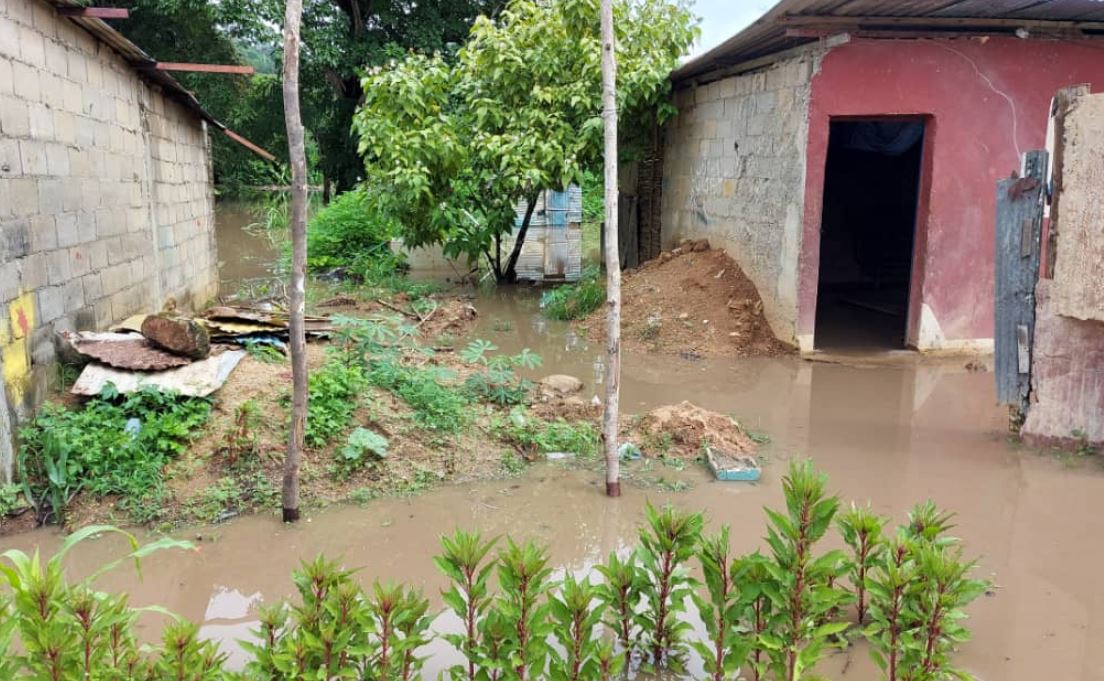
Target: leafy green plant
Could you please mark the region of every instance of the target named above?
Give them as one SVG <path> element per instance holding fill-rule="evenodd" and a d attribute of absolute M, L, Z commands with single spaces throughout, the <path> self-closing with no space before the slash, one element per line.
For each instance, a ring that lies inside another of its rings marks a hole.
<path fill-rule="evenodd" d="M 692 642 L 692 646 L 702 658 L 704 669 L 713 681 L 722 681 L 733 678 L 737 670 L 742 667 L 753 645 L 753 640 L 741 628 L 740 590 L 737 581 L 740 574 L 731 554 L 729 528 L 724 525 L 717 534 L 702 537 L 697 553 L 701 565 L 706 594 L 695 591 L 693 597 L 709 638 L 708 642 L 697 640 Z"/>
<path fill-rule="evenodd" d="M 469 401 L 467 395 L 449 384 L 455 375 L 449 370 L 438 367 L 416 367 L 403 365 L 395 358 L 386 358 L 374 362 L 367 378 L 373 385 L 392 392 L 402 398 L 414 411 L 415 422 L 429 430 L 451 433 L 457 432 L 470 421 Z"/>
<path fill-rule="evenodd" d="M 752 644 L 748 661 L 753 681 L 759 681 L 768 671 L 767 661 L 764 657 L 765 651 L 760 641 L 762 636 L 767 633 L 769 624 L 773 619 L 773 607 L 770 593 L 773 588 L 771 573 L 767 566 L 770 559 L 757 552 L 736 560 L 733 566 L 733 579 L 739 588 L 740 629 L 750 635 Z"/>
<path fill-rule="evenodd" d="M 522 680 L 540 678 L 546 664 L 550 651 L 547 639 L 552 633 L 548 604 L 544 599 L 551 586 L 548 550 L 532 541 L 517 543 L 508 538 L 506 545 L 497 555 L 497 572 L 500 594 L 492 606 L 513 633 L 504 640 L 505 657 L 512 662 L 512 677 Z"/>
<path fill-rule="evenodd" d="M 4 678 L 69 679 L 83 678 L 123 679 L 149 667 L 155 670 L 168 667 L 172 651 L 167 648 L 142 656 L 133 632 L 138 613 L 127 606 L 125 597 L 96 592 L 92 586 L 98 577 L 125 562 L 133 562 L 137 570 L 141 559 L 160 550 L 192 548 L 187 542 L 164 538 L 150 544 L 140 545 L 134 536 L 111 526 L 88 526 L 70 535 L 55 554 L 44 564 L 37 551 L 32 556 L 13 548 L 0 555 L 0 582 L 6 586 L 11 598 L 0 597 L 0 611 L 6 615 L 0 622 L 0 669 Z M 125 538 L 131 548 L 127 555 L 103 566 L 86 579 L 74 585 L 67 584 L 62 563 L 66 555 L 76 546 L 90 538 L 105 533 L 119 534 Z M 204 669 L 200 661 L 187 657 L 176 666 L 187 674 L 183 678 L 199 678 Z M 223 661 L 217 655 L 210 659 L 218 666 Z M 153 611 L 165 612 L 158 608 L 147 608 Z"/>
<path fill-rule="evenodd" d="M 100 497 L 113 494 L 122 495 L 124 507 L 160 497 L 163 487 L 163 467 L 182 452 L 187 442 L 209 418 L 210 400 L 182 397 L 148 388 L 122 396 L 109 384 L 100 395 L 91 399 L 80 409 L 70 409 L 57 405 L 45 404 L 34 420 L 21 430 L 20 469 L 28 500 L 35 506 L 41 521 L 51 518 L 62 523 L 66 504 L 79 489 Z"/>
<path fill-rule="evenodd" d="M 770 574 L 772 583 L 768 591 L 774 613 L 769 633 L 760 634 L 760 642 L 766 649 L 776 676 L 785 681 L 796 681 L 819 660 L 824 648 L 834 636 L 847 628 L 847 623 L 831 621 L 831 614 L 846 601 L 848 594 L 832 584 L 842 574 L 846 559 L 841 551 L 831 551 L 819 556 L 814 554 L 815 544 L 826 535 L 838 508 L 839 499 L 825 493 L 827 478 L 814 470 L 810 460 L 791 462 L 788 473 L 782 480 L 786 507 L 786 514 L 767 509 L 769 523 L 767 541 L 771 549 L 772 560 L 764 564 Z"/>
<path fill-rule="evenodd" d="M 517 355 L 489 355 L 498 348 L 486 340 L 476 339 L 458 354 L 467 363 L 481 366 L 483 370 L 469 375 L 465 381 L 465 389 L 477 399 L 505 406 L 521 404 L 525 402 L 532 387 L 532 382 L 517 376 L 514 369 L 521 368 L 533 369 L 541 365 L 541 358 L 527 348 Z"/>
<path fill-rule="evenodd" d="M 479 533 L 470 533 L 457 529 L 453 535 L 441 537 L 442 554 L 433 559 L 440 572 L 450 580 L 450 587 L 441 594 L 445 605 L 460 618 L 464 629 L 463 634 L 442 634 L 444 638 L 460 651 L 466 659 L 466 665 L 456 665 L 449 671 L 453 678 L 466 678 L 470 681 L 478 679 L 477 672 L 489 653 L 496 659 L 501 657 L 499 651 L 481 646 L 480 631 L 493 599 L 488 583 L 496 562 L 485 560 L 497 541 L 493 539 L 485 541 Z"/>
<path fill-rule="evenodd" d="M 596 428 L 588 422 L 569 422 L 561 419 L 554 421 L 545 421 L 536 417 L 521 407 L 516 407 L 503 419 L 492 422 L 492 429 L 496 436 L 514 445 L 526 454 L 561 452 L 570 452 L 581 458 L 589 458 L 597 454 L 599 443 L 599 435 Z"/>
<path fill-rule="evenodd" d="M 864 635 L 871 647 L 871 657 L 882 671 L 886 681 L 900 681 L 899 670 L 910 662 L 906 657 L 911 637 L 913 593 L 911 589 L 916 577 L 916 565 L 912 558 L 914 541 L 901 533 L 887 544 L 883 560 L 877 562 L 867 578 L 866 587 L 871 597 L 869 610 L 870 624 L 864 629 Z"/>
<path fill-rule="evenodd" d="M 646 583 L 645 575 L 636 562 L 636 553 L 629 553 L 625 559 L 619 558 L 616 552 L 611 552 L 606 562 L 594 567 L 602 576 L 604 581 L 596 587 L 596 594 L 604 611 L 604 623 L 614 633 L 622 652 L 618 666 L 626 667 L 631 655 L 636 627 L 636 608 L 641 599 Z"/>
<path fill-rule="evenodd" d="M 541 308 L 544 315 L 552 319 L 568 321 L 582 319 L 599 308 L 605 301 L 605 288 L 604 281 L 597 267 L 587 266 L 577 282 L 556 287 L 545 292 L 541 298 Z"/>
<path fill-rule="evenodd" d="M 320 370 L 311 373 L 308 382 L 309 397 L 307 426 L 305 433 L 305 441 L 309 447 L 322 447 L 346 430 L 358 405 L 360 393 L 368 381 L 359 365 L 342 362 L 339 358 L 331 358 Z"/>
<path fill-rule="evenodd" d="M 337 461 L 339 474 L 346 478 L 356 471 L 362 469 L 370 459 L 375 460 L 386 458 L 388 454 L 389 442 L 387 438 L 363 427 L 357 427 L 350 434 L 346 442 L 339 451 Z"/>
<path fill-rule="evenodd" d="M 699 513 L 681 512 L 669 504 L 658 510 L 649 503 L 645 506 L 646 526 L 639 531 L 640 547 L 638 551 L 645 607 L 636 614 L 636 622 L 640 629 L 644 644 L 650 655 L 650 662 L 643 666 L 653 669 L 668 668 L 678 673 L 684 672 L 685 636 L 691 629 L 689 623 L 679 616 L 686 612 L 687 602 L 697 584 L 690 573 L 687 563 L 695 553 L 704 522 L 703 516 Z"/>
<path fill-rule="evenodd" d="M 19 485 L 13 484 L 4 484 L 0 483 L 0 520 L 9 515 L 21 507 L 20 496 L 22 493 L 22 489 Z"/>
<path fill-rule="evenodd" d="M 355 271 L 366 267 L 369 260 L 388 260 L 392 271 L 402 266 L 402 259 L 391 251 L 390 242 L 397 232 L 396 225 L 382 218 L 380 213 L 373 207 L 373 193 L 363 188 L 358 188 L 340 194 L 311 217 L 307 227 L 308 245 L 308 266 L 313 270 L 324 270 L 340 267 L 349 268 Z"/>
<path fill-rule="evenodd" d="M 602 611 L 598 597 L 598 590 L 587 577 L 580 581 L 571 573 L 566 573 L 557 593 L 550 598 L 552 626 L 556 639 L 564 651 L 564 655 L 553 655 L 550 665 L 551 678 L 567 681 L 587 681 L 605 678 L 602 673 L 614 674 L 620 671 L 622 657 L 612 655 L 612 650 L 607 652 L 608 643 L 596 638 L 596 630 L 601 623 Z M 603 670 L 603 659 L 608 659 L 609 669 Z"/>
<path fill-rule="evenodd" d="M 869 506 L 861 507 L 852 504 L 849 510 L 840 517 L 837 524 L 841 535 L 852 552 L 848 564 L 848 575 L 851 583 L 856 604 L 858 625 L 862 626 L 866 619 L 866 575 L 879 560 L 884 549 L 883 530 L 886 520 L 876 515 Z"/>
<path fill-rule="evenodd" d="M 244 348 L 251 357 L 266 364 L 277 364 L 286 362 L 287 358 L 279 348 L 269 343 L 263 343 L 255 341 L 245 340 L 243 346 Z"/>

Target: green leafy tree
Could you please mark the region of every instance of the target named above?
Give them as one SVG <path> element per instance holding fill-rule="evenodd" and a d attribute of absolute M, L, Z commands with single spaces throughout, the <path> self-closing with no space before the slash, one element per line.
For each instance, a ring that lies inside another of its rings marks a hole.
<path fill-rule="evenodd" d="M 377 208 L 402 224 L 407 245 L 442 244 L 448 256 L 467 256 L 470 262 L 484 257 L 499 280 L 515 280 L 517 262 L 540 191 L 565 186 L 601 165 L 602 137 L 598 3 L 591 0 L 512 0 L 496 18 L 478 17 L 465 44 L 454 56 L 412 54 L 385 68 L 369 72 L 361 82 L 365 100 L 353 119 L 370 184 L 382 187 Z M 616 3 L 619 70 L 618 105 L 629 130 L 669 118 L 675 112 L 669 101 L 669 73 L 697 35 L 694 17 L 682 0 L 626 0 Z M 529 203 L 512 250 L 504 255 L 500 243 L 515 229 L 516 206 L 522 199 Z"/>

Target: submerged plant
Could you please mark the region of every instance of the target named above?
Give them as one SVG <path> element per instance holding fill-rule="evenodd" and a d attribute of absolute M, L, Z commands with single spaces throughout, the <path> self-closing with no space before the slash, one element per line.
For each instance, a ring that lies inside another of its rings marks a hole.
<path fill-rule="evenodd" d="M 458 529 L 452 536 L 444 536 L 441 540 L 443 553 L 433 559 L 440 572 L 450 580 L 450 586 L 442 595 L 444 602 L 463 622 L 464 634 L 443 634 L 444 638 L 459 650 L 466 657 L 466 668 L 462 665 L 454 666 L 450 671 L 452 678 L 461 678 L 465 676 L 471 681 L 475 681 L 482 656 L 480 648 L 480 624 L 486 615 L 492 599 L 488 586 L 489 577 L 495 565 L 494 561 L 486 561 L 486 557 L 496 543 L 495 539 L 484 541 L 479 532 L 469 533 Z"/>
<path fill-rule="evenodd" d="M 769 633 L 761 634 L 760 641 L 770 656 L 775 675 L 785 681 L 796 681 L 817 662 L 830 638 L 846 629 L 847 623 L 829 621 L 833 612 L 846 600 L 847 594 L 832 584 L 842 574 L 845 557 L 841 551 L 831 551 L 819 556 L 814 555 L 815 544 L 827 533 L 838 508 L 839 498 L 826 495 L 827 476 L 815 471 L 810 460 L 791 462 L 788 473 L 782 480 L 786 507 L 786 514 L 766 509 L 769 521 L 767 541 L 771 549 L 772 560 L 764 564 L 770 574 L 771 583 L 767 592 L 774 612 Z"/>
<path fill-rule="evenodd" d="M 639 532 L 640 546 L 638 555 L 643 577 L 642 584 L 645 606 L 635 617 L 645 645 L 650 652 L 650 663 L 647 667 L 653 669 L 666 667 L 676 672 L 683 672 L 683 658 L 686 651 L 684 636 L 691 628 L 682 616 L 686 611 L 687 603 L 697 583 L 690 575 L 687 563 L 694 554 L 704 523 L 703 514 L 682 512 L 668 504 L 658 511 L 649 502 L 645 509 L 647 525 Z"/>
<path fill-rule="evenodd" d="M 854 592 L 856 604 L 858 625 L 862 626 L 866 619 L 866 576 L 872 567 L 878 563 L 884 550 L 883 530 L 886 520 L 875 514 L 869 506 L 861 507 L 852 504 L 849 510 L 840 516 L 837 524 L 843 539 L 852 552 L 848 565 L 848 573 Z"/>
<path fill-rule="evenodd" d="M 737 580 L 739 575 L 738 566 L 730 556 L 730 529 L 724 525 L 717 534 L 702 537 L 698 551 L 706 592 L 704 596 L 698 591 L 694 591 L 694 600 L 706 629 L 708 641 L 694 641 L 693 646 L 702 658 L 705 670 L 713 681 L 722 681 L 733 678 L 746 659 L 753 641 L 740 629 L 740 596 Z"/>

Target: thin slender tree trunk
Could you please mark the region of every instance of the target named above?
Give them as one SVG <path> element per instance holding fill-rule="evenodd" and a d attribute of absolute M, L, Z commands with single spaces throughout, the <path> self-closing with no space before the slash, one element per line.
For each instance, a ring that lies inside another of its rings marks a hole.
<path fill-rule="evenodd" d="M 607 361 L 605 383 L 605 408 L 603 418 L 603 431 L 605 446 L 607 496 L 617 497 L 621 494 L 619 476 L 618 429 L 619 415 L 621 280 L 618 237 L 618 151 L 615 38 L 613 22 L 612 0 L 601 0 L 602 74 L 602 90 L 604 133 L 605 236 L 605 259 L 607 278 Z"/>
<path fill-rule="evenodd" d="M 284 471 L 282 495 L 283 518 L 286 523 L 299 520 L 299 471 L 301 463 L 307 414 L 308 391 L 304 325 L 306 249 L 307 176 L 303 125 L 300 112 L 299 83 L 300 24 L 302 11 L 302 0 L 287 0 L 286 5 L 284 30 L 283 95 L 292 179 L 291 192 L 291 215 L 292 259 L 291 288 L 289 296 L 290 346 L 293 379 L 292 394 L 292 413 Z"/>

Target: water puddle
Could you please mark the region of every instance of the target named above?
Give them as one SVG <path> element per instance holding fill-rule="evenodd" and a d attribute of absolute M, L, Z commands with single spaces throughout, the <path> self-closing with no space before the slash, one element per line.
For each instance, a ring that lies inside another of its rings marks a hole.
<path fill-rule="evenodd" d="M 713 482 L 696 466 L 676 474 L 692 486 L 682 493 L 628 486 L 619 501 L 603 498 L 599 472 L 535 464 L 522 478 L 488 483 L 445 486 L 414 498 L 376 500 L 363 507 L 339 507 L 315 513 L 294 528 L 282 525 L 274 516 L 248 517 L 181 535 L 200 539 L 196 553 L 158 554 L 145 561 L 142 581 L 123 569 L 103 577 L 101 588 L 128 591 L 135 607 L 157 603 L 203 625 L 203 635 L 218 640 L 239 664 L 243 658 L 235 643 L 255 625 L 257 607 L 291 595 L 290 573 L 302 561 L 323 553 L 362 568 L 362 579 L 404 580 L 435 596 L 445 584 L 431 563 L 440 536 L 458 526 L 547 541 L 558 569 L 579 571 L 634 543 L 646 499 L 706 511 L 712 526 L 730 524 L 735 551 L 746 552 L 765 547 L 763 506 L 781 504 L 780 476 L 790 456 L 812 457 L 845 500 L 870 501 L 878 512 L 902 520 L 909 505 L 929 498 L 958 513 L 955 532 L 981 560 L 980 573 L 998 586 L 969 609 L 974 639 L 964 646 L 958 662 L 981 679 L 1009 681 L 1104 679 L 1104 589 L 1099 586 L 1098 567 L 1104 553 L 1104 473 L 1094 464 L 1073 466 L 1011 447 L 1005 439 L 1006 412 L 995 405 L 991 374 L 968 372 L 961 364 L 908 359 L 874 368 L 784 359 L 705 361 L 632 354 L 624 358 L 622 409 L 637 412 L 684 400 L 738 417 L 747 427 L 771 435 L 763 481 L 757 485 Z M 572 334 L 568 326 L 541 318 L 537 294 L 505 290 L 476 300 L 481 319 L 475 334 L 512 353 L 526 346 L 543 355 L 542 373 L 569 373 L 584 379 L 589 391 L 601 383 L 603 347 Z M 827 678 L 875 681 L 879 673 L 860 646 L 833 656 L 819 669 Z M 81 545 L 69 558 L 71 578 L 87 574 L 122 550 L 122 544 L 111 537 Z M 62 538 L 51 529 L 0 539 L 0 548 L 55 550 Z M 425 677 L 431 678 L 454 659 L 455 651 L 438 642 Z M 148 635 L 155 635 L 162 623 L 150 616 L 143 621 Z M 446 629 L 457 624 L 442 616 L 435 625 Z"/>

